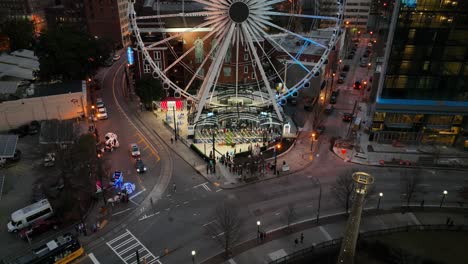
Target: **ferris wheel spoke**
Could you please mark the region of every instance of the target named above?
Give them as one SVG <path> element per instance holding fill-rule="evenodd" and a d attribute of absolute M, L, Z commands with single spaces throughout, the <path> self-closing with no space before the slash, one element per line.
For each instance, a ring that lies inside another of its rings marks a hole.
<path fill-rule="evenodd" d="M 214 20 L 207 21 L 201 24 L 191 28 L 178 33 L 169 37 L 163 39 L 159 41 L 146 46 L 146 48 L 152 48 L 156 46 L 160 45 L 167 42 L 171 40 L 179 37 L 186 33 L 193 32 L 195 32 L 201 28 L 202 28 L 209 25 L 214 24 L 224 19 L 222 18 L 216 18 L 218 19 Z"/>
<path fill-rule="evenodd" d="M 204 66 L 209 59 L 210 59 L 212 54 L 215 50 L 216 48 L 214 47 L 213 46 L 205 57 L 200 65 L 197 69 L 188 83 L 184 89 L 184 91 L 187 91 L 191 85 L 198 75 L 198 74 L 204 67 Z M 224 31 L 220 37 L 222 38 L 226 33 Z M 223 27 L 225 24 L 224 22 Z M 201 75 L 200 77 L 202 77 Z"/>
<path fill-rule="evenodd" d="M 236 77 L 235 88 L 235 92 L 236 100 L 238 97 L 238 87 L 239 63 L 239 51 L 240 35 L 240 31 L 239 27 L 236 27 Z"/>
<path fill-rule="evenodd" d="M 305 41 L 317 46 L 327 49 L 327 47 L 326 46 L 315 41 L 311 39 L 293 32 L 268 21 L 260 18 L 255 18 L 257 17 L 253 16 L 254 19 L 262 24 L 271 26 L 284 32 L 297 37 Z"/>
<path fill-rule="evenodd" d="M 193 0 L 201 4 L 207 5 L 207 6 L 221 9 L 225 9 L 229 6 L 219 1 L 213 1 L 197 0 Z"/>
<path fill-rule="evenodd" d="M 203 82 L 199 94 L 199 103 L 196 116 L 195 115 L 194 123 L 198 122 L 202 111 L 206 103 L 207 98 L 212 86 L 214 81 L 216 77 L 216 73 L 221 67 L 232 39 L 235 28 L 235 23 L 230 23 L 228 28 L 224 28 L 227 33 L 220 47 L 217 51 L 214 62 L 210 66 L 208 73 Z"/>
<path fill-rule="evenodd" d="M 298 17 L 303 18 L 317 19 L 328 20 L 338 21 L 338 18 L 336 17 L 322 16 L 313 15 L 295 14 L 278 12 L 268 11 L 258 12 L 260 11 L 252 11 L 253 15 L 254 14 L 271 15 L 276 16 Z"/>
<path fill-rule="evenodd" d="M 258 69 L 263 80 L 265 84 L 266 89 L 271 101 L 274 109 L 280 121 L 283 121 L 283 118 L 277 104 L 275 102 L 275 95 L 272 90 L 268 79 L 265 73 L 258 55 L 255 51 L 253 54 L 255 60 L 257 64 Z M 246 25 L 242 24 L 241 26 L 243 30 L 242 30 L 247 41 L 247 44 L 250 45 L 251 50 L 253 51 L 255 50 L 254 43 L 251 37 L 246 28 Z"/>
<path fill-rule="evenodd" d="M 286 84 L 281 76 L 277 70 L 273 62 L 271 61 L 270 57 L 262 46 L 263 45 L 259 45 L 259 47 L 265 56 L 272 67 L 274 71 L 286 88 Z M 247 23 L 246 29 L 247 29 L 249 33 L 253 35 L 257 35 L 259 37 L 264 39 L 259 33 L 253 30 L 251 25 L 249 24 L 251 23 Z"/>
<path fill-rule="evenodd" d="M 194 44 L 193 46 L 176 59 L 172 64 L 165 68 L 163 72 L 164 74 L 166 73 L 173 67 L 179 63 L 191 52 L 195 50 L 196 46 Z M 216 30 L 212 30 L 212 31 L 203 37 L 202 40 L 203 42 L 210 37 L 215 33 L 217 32 Z"/>
<path fill-rule="evenodd" d="M 211 11 L 207 12 L 208 11 L 194 12 L 186 13 L 180 12 L 182 13 L 166 14 L 159 15 L 143 16 L 137 17 L 136 20 L 158 19 L 165 18 L 184 17 L 199 17 L 217 15 L 224 14 L 227 12 L 225 11 L 219 11 L 219 9 L 215 11 Z"/>
<path fill-rule="evenodd" d="M 261 33 L 264 38 L 269 40 L 270 42 L 274 44 L 284 52 L 297 64 L 308 73 L 310 73 L 310 70 L 301 62 L 294 56 L 289 53 L 282 45 L 277 42 L 272 38 L 262 29 L 257 25 L 254 22 L 252 25 L 257 31 L 257 32 Z"/>

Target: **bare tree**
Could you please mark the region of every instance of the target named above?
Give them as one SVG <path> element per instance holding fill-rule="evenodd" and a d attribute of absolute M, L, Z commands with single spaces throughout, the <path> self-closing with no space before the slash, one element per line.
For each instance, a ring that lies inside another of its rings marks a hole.
<path fill-rule="evenodd" d="M 408 208 L 411 201 L 411 200 L 416 192 L 420 191 L 418 186 L 421 182 L 421 178 L 420 176 L 413 173 L 409 174 L 408 176 L 407 170 L 403 170 L 401 174 L 401 182 L 405 190 L 406 200 L 406 205 Z"/>
<path fill-rule="evenodd" d="M 230 254 L 230 250 L 232 247 L 238 240 L 240 236 L 240 230 L 242 223 L 242 221 L 239 216 L 239 208 L 235 205 L 231 203 L 225 201 L 216 207 L 214 211 L 214 222 L 206 226 L 207 231 L 207 235 L 211 238 L 215 239 L 220 245 L 224 250 L 225 255 L 227 258 Z"/>
<path fill-rule="evenodd" d="M 288 204 L 287 208 L 285 208 L 284 213 L 284 218 L 286 222 L 287 226 L 287 228 L 290 232 L 290 226 L 297 218 L 297 214 L 295 208 L 293 204 Z"/>
<path fill-rule="evenodd" d="M 351 176 L 353 172 L 348 170 L 344 173 L 338 176 L 335 182 L 332 184 L 331 189 L 331 193 L 334 197 L 335 201 L 340 205 L 344 207 L 348 214 L 349 210 L 353 193 L 355 189 L 354 182 L 354 181 Z"/>

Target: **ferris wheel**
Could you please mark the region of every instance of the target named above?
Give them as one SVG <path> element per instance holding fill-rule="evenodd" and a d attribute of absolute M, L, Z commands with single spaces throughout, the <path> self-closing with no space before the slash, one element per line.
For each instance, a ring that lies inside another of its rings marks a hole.
<path fill-rule="evenodd" d="M 310 79 L 319 76 L 323 66 L 328 63 L 329 54 L 333 50 L 338 38 L 343 17 L 343 6 L 340 0 L 333 2 L 336 12 L 331 16 L 319 16 L 318 7 L 303 9 L 304 2 L 311 2 L 311 6 L 319 1 L 313 0 L 208 0 L 178 1 L 177 5 L 172 4 L 170 8 L 166 8 L 167 2 L 155 0 L 155 15 L 137 16 L 134 6 L 134 0 L 129 0 L 129 14 L 130 28 L 134 35 L 136 43 L 146 62 L 150 66 L 154 78 L 159 78 L 164 84 L 164 88 L 170 90 L 175 97 L 184 97 L 194 105 L 192 122 L 196 123 L 207 116 L 208 112 L 218 108 L 228 116 L 235 105 L 238 111 L 239 105 L 246 106 L 252 111 L 263 112 L 268 108 L 277 121 L 283 122 L 282 106 L 288 97 L 296 95 L 300 89 L 307 87 Z M 173 58 L 164 66 L 155 62 L 149 51 L 158 47 L 163 48 Z M 150 43 L 144 39 L 144 33 L 148 33 L 147 24 L 156 25 L 153 30 L 161 35 Z M 175 81 L 171 75 L 180 68 L 184 73 L 183 82 Z M 295 80 L 291 83 L 285 80 L 289 67 L 294 67 Z M 301 55 L 312 54 L 317 59 L 308 63 L 301 61 Z M 316 30 L 320 21 L 326 21 L 329 26 L 325 29 Z M 250 118 L 248 112 L 244 118 Z"/>

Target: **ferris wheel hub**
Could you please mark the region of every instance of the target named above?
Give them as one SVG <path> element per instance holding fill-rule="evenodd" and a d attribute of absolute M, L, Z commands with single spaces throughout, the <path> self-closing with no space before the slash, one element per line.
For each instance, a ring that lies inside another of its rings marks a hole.
<path fill-rule="evenodd" d="M 241 23 L 247 20 L 249 16 L 250 10 L 249 12 L 249 8 L 246 3 L 242 2 L 234 2 L 229 8 L 229 16 L 231 20 L 237 23 Z"/>

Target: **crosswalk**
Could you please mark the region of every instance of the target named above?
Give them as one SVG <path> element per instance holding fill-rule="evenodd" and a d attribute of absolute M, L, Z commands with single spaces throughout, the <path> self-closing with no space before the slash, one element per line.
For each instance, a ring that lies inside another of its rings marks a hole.
<path fill-rule="evenodd" d="M 138 252 L 140 263 L 144 263 L 151 264 L 155 263 L 162 264 L 138 239 L 127 229 L 124 233 L 106 243 L 110 248 L 124 263 L 131 264 L 137 264 L 137 256 L 136 252 Z M 143 262 L 144 259 L 147 262 Z"/>

